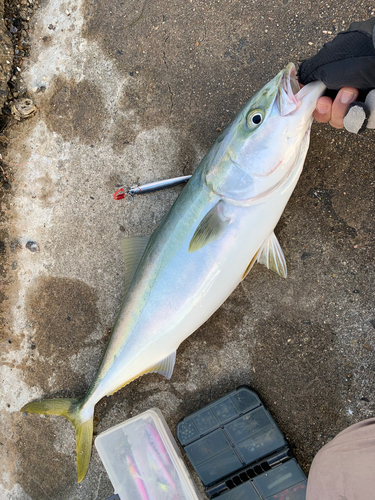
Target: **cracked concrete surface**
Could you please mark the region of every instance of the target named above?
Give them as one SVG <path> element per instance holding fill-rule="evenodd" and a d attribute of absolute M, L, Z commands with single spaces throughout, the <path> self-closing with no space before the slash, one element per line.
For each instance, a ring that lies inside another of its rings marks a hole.
<path fill-rule="evenodd" d="M 74 2 L 43 1 L 31 23 L 32 55 L 23 71 L 29 94 L 39 108 L 37 115 L 10 128 L 6 162 L 13 167 L 14 182 L 2 205 L 8 219 L 1 232 L 6 260 L 4 269 L 9 283 L 2 291 L 0 438 L 0 498 L 6 500 L 43 500 L 104 499 L 113 491 L 95 449 L 87 476 L 81 485 L 76 484 L 74 431 L 70 423 L 59 417 L 23 416 L 17 411 L 24 403 L 42 396 L 73 397 L 85 392 L 94 374 L 122 299 L 125 270 L 118 244 L 122 237 L 152 232 L 182 188 L 176 188 L 136 198 L 132 205 L 111 198 L 118 187 L 192 173 L 218 134 L 248 98 L 290 60 L 296 62 L 313 54 L 322 44 L 352 21 L 369 17 L 373 5 L 368 2 L 269 1 L 265 4 L 255 1 L 82 0 Z M 96 406 L 95 434 L 155 405 L 161 409 L 172 431 L 179 419 L 245 382 L 256 389 L 290 442 L 306 472 L 317 449 L 348 425 L 374 415 L 375 319 L 373 295 L 374 273 L 374 132 L 358 137 L 315 123 L 305 170 L 276 230 L 287 259 L 289 275 L 285 281 L 257 265 L 215 315 L 179 347 L 172 381 L 154 374 L 139 379 Z"/>

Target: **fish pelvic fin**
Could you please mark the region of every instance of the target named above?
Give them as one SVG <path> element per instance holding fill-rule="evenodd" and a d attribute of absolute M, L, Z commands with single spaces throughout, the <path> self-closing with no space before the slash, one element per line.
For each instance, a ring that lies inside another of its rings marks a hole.
<path fill-rule="evenodd" d="M 226 216 L 223 209 L 223 202 L 219 201 L 204 217 L 198 226 L 189 244 L 189 253 L 192 253 L 202 248 L 208 244 L 215 241 L 222 236 L 231 220 L 231 218 Z"/>
<path fill-rule="evenodd" d="M 257 262 L 264 265 L 269 269 L 275 272 L 285 279 L 287 276 L 287 267 L 285 257 L 275 234 L 273 231 L 265 241 L 259 251 L 257 255 Z"/>
<path fill-rule="evenodd" d="M 83 480 L 88 470 L 91 454 L 93 431 L 93 421 L 94 407 L 91 411 L 85 407 L 83 412 L 83 398 L 79 399 L 74 398 L 66 399 L 49 399 L 28 403 L 20 410 L 21 412 L 34 413 L 38 414 L 63 416 L 69 420 L 73 425 L 76 432 L 77 474 L 78 484 Z"/>

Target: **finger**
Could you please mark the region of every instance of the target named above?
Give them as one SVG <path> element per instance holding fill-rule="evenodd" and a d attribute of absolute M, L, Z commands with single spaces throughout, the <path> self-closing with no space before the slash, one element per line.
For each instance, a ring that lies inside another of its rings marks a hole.
<path fill-rule="evenodd" d="M 370 116 L 367 124 L 367 128 L 371 129 L 375 129 L 375 89 L 374 89 L 370 91 L 366 97 L 365 103 L 368 107 L 370 111 Z"/>
<path fill-rule="evenodd" d="M 337 128 L 343 128 L 343 120 L 348 109 L 350 104 L 356 100 L 358 96 L 358 90 L 354 88 L 350 87 L 343 87 L 338 93 L 333 103 L 330 123 L 332 127 Z"/>
<path fill-rule="evenodd" d="M 314 117 L 317 122 L 321 123 L 325 123 L 329 122 L 331 118 L 332 106 L 333 102 L 332 99 L 326 96 L 322 96 L 324 97 L 319 98 L 317 102 L 316 108 L 313 114 Z"/>
<path fill-rule="evenodd" d="M 349 109 L 344 118 L 343 122 L 346 129 L 349 132 L 356 134 L 360 133 L 364 131 L 368 122 L 368 119 L 370 115 L 370 110 L 365 103 L 357 101 L 349 105 Z"/>

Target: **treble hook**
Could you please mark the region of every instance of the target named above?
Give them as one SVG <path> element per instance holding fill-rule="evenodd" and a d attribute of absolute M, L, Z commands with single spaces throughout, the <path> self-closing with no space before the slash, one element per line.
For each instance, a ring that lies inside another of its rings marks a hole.
<path fill-rule="evenodd" d="M 113 197 L 115 200 L 119 200 L 123 199 L 127 197 L 130 197 L 130 200 L 125 203 L 132 203 L 134 198 L 133 197 L 131 193 L 130 195 L 130 189 L 129 191 L 125 191 L 125 190 L 123 187 L 114 193 Z"/>

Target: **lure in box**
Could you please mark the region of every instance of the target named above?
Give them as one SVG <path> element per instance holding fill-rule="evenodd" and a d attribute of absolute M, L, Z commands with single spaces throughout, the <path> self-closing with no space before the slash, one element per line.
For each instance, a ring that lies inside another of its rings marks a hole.
<path fill-rule="evenodd" d="M 191 478 L 169 429 L 160 411 L 155 407 L 100 434 L 95 440 L 95 444 L 109 477 L 120 500 L 202 500 Z"/>

